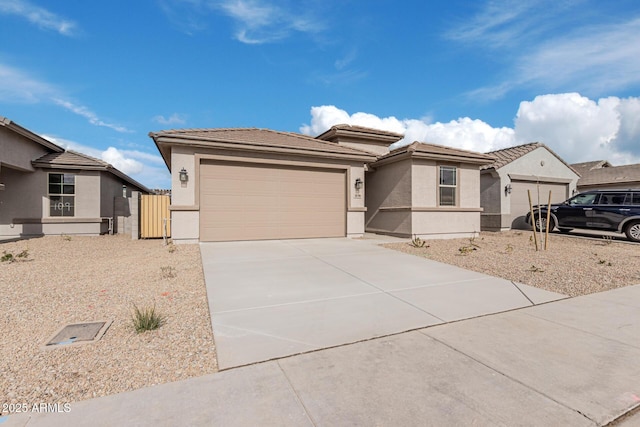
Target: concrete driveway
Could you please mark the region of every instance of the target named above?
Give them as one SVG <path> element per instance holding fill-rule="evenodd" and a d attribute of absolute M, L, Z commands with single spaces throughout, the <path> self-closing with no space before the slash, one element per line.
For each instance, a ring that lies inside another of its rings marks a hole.
<path fill-rule="evenodd" d="M 200 247 L 220 370 L 370 339 L 448 322 L 526 307 L 564 298 L 557 294 L 380 247 L 368 240 L 320 239 L 211 243 L 201 243 Z"/>

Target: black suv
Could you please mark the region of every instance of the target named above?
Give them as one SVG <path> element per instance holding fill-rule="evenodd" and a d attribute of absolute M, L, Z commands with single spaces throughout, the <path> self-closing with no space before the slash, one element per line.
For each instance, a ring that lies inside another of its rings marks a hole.
<path fill-rule="evenodd" d="M 548 229 L 553 230 L 555 226 L 562 232 L 567 232 L 574 228 L 583 229 L 624 232 L 630 241 L 640 242 L 640 190 L 595 190 L 581 193 L 560 204 L 552 204 Z M 536 230 L 545 230 L 547 225 L 547 206 L 534 206 L 535 224 Z M 530 213 L 526 213 L 526 220 L 530 224 Z"/>

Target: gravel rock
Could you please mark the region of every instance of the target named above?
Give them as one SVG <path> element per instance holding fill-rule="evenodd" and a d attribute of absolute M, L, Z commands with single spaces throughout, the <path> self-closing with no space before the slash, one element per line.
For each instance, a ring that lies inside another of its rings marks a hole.
<path fill-rule="evenodd" d="M 408 243 L 398 243 L 384 244 L 385 247 L 420 256 L 452 265 L 571 296 L 577 296 L 604 291 L 624 286 L 640 284 L 640 245 L 608 240 L 590 240 L 555 234 L 549 235 L 548 250 L 536 251 L 531 231 L 509 231 L 507 232 L 482 232 L 476 239 L 425 240 L 425 247 L 417 248 Z"/>
<path fill-rule="evenodd" d="M 0 252 L 17 254 L 27 249 L 29 256 L 16 262 L 0 262 L 0 335 L 2 339 L 0 358 L 0 403 L 16 404 L 66 403 L 217 372 L 217 363 L 198 245 L 165 246 L 160 240 L 133 240 L 123 236 L 79 237 L 49 236 L 40 238 L 0 244 Z M 114 320 L 100 341 L 80 346 L 60 346 L 43 348 L 46 341 L 60 328 L 68 323 L 87 322 L 101 320 Z M 141 308 L 155 305 L 157 312 L 166 317 L 166 323 L 157 330 L 137 334 L 131 324 L 133 304 Z"/>

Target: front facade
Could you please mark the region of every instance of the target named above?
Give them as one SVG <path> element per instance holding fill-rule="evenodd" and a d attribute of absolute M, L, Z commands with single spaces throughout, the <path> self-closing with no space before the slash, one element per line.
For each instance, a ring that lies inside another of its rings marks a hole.
<path fill-rule="evenodd" d="M 483 154 L 436 145 L 414 142 L 413 144 L 391 151 L 370 165 L 366 177 L 367 184 L 366 203 L 366 230 L 372 232 L 402 237 L 441 238 L 466 237 L 475 236 L 480 230 L 480 200 L 479 181 L 480 167 L 493 161 L 492 157 Z"/>
<path fill-rule="evenodd" d="M 363 182 L 366 163 L 375 160 L 375 156 L 362 151 L 297 134 L 261 129 L 188 129 L 150 133 L 172 173 L 172 239 L 177 242 L 250 240 L 327 237 L 361 236 L 364 232 L 364 197 L 356 182 Z"/>
<path fill-rule="evenodd" d="M 115 169 L 111 165 L 83 154 L 65 150 L 5 118 L 0 118 L 0 238 L 24 237 L 54 234 L 81 234 L 92 235 L 125 232 L 131 213 L 131 196 L 133 191 L 149 193 L 148 189 Z"/>
<path fill-rule="evenodd" d="M 549 200 L 549 192 L 551 192 L 551 203 L 558 203 L 567 199 L 575 193 L 579 175 L 575 170 L 550 149 L 541 143 L 531 143 L 487 153 L 497 158 L 495 162 L 482 168 L 480 179 L 480 195 L 483 212 L 481 216 L 482 230 L 493 231 L 528 228 L 525 217 L 529 209 L 529 194 L 531 194 L 532 204 L 547 204 Z"/>
<path fill-rule="evenodd" d="M 477 153 L 420 143 L 389 152 L 389 146 L 404 137 L 399 134 L 355 126 L 337 125 L 315 138 L 303 135 L 262 129 L 193 129 L 162 131 L 150 134 L 172 173 L 172 239 L 177 242 L 255 240 L 326 237 L 360 237 L 367 231 L 402 236 L 447 237 L 472 235 L 480 230 L 479 166 L 493 161 L 492 157 Z"/>

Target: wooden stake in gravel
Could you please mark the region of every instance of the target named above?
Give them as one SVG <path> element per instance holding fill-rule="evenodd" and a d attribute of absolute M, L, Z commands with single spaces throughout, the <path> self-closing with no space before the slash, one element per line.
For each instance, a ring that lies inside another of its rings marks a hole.
<path fill-rule="evenodd" d="M 550 220 L 551 202 L 552 192 L 550 189 L 549 193 L 546 222 L 545 239 L 544 249 L 546 252 L 548 245 L 548 241 L 550 228 L 549 223 L 550 225 Z"/>
<path fill-rule="evenodd" d="M 531 221 L 532 229 L 535 245 L 536 251 L 539 251 L 537 237 L 536 233 L 535 220 L 533 206 L 532 207 L 531 191 L 527 189 L 531 216 Z"/>

